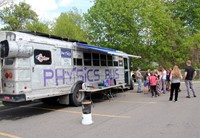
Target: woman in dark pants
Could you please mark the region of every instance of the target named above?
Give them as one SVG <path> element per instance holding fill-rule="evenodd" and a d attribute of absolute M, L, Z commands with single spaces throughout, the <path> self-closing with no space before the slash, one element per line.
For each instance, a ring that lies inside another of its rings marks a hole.
<path fill-rule="evenodd" d="M 181 72 L 178 66 L 176 64 L 173 68 L 173 69 L 170 76 L 171 84 L 171 88 L 169 101 L 172 101 L 173 99 L 173 95 L 175 90 L 175 97 L 174 101 L 176 102 L 178 99 L 178 93 L 180 85 L 180 82 L 182 78 Z"/>

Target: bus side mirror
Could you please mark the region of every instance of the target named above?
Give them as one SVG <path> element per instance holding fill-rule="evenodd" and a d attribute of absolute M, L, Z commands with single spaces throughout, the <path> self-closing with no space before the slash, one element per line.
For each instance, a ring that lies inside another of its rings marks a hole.
<path fill-rule="evenodd" d="M 7 40 L 3 40 L 5 41 L 1 41 L 0 44 L 0 57 L 3 58 L 7 57 L 9 52 L 9 44 Z"/>

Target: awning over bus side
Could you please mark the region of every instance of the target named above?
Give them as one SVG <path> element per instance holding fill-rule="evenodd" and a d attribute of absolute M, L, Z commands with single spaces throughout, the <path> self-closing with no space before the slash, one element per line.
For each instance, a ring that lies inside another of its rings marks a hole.
<path fill-rule="evenodd" d="M 89 49 L 102 52 L 107 53 L 112 55 L 116 55 L 126 57 L 142 58 L 140 57 L 142 56 L 137 56 L 128 54 L 121 51 L 116 50 L 108 48 L 101 47 L 97 46 L 93 46 L 88 44 L 78 43 L 77 42 L 75 46 L 82 48 Z"/>

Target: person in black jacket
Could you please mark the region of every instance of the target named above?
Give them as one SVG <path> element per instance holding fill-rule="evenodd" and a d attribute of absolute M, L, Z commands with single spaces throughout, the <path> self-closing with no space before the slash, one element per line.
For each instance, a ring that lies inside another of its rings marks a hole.
<path fill-rule="evenodd" d="M 194 98 L 195 96 L 196 98 L 196 95 L 193 87 L 193 83 L 192 82 L 193 78 L 195 78 L 196 74 L 196 72 L 194 68 L 192 66 L 192 62 L 189 60 L 187 60 L 186 65 L 187 63 L 187 67 L 185 69 L 185 74 L 184 74 L 186 89 L 187 87 L 187 94 L 186 98 L 190 98 L 190 88 L 192 90 Z"/>

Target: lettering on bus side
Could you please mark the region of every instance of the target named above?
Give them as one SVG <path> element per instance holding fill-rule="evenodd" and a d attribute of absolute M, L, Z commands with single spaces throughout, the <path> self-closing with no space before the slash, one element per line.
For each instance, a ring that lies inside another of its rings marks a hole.
<path fill-rule="evenodd" d="M 74 83 L 74 79 L 73 78 L 74 76 L 78 78 L 84 82 L 97 82 L 101 80 L 108 79 L 118 79 L 119 77 L 119 69 L 105 69 L 104 74 L 100 74 L 100 70 L 98 69 L 93 69 L 85 67 L 83 68 L 77 68 L 75 67 L 70 70 L 62 69 L 58 69 L 54 70 L 50 69 L 45 69 L 43 70 L 44 86 L 45 87 L 47 86 L 47 82 L 53 79 L 55 80 L 56 86 L 61 85 L 71 84 Z M 105 76 L 105 78 L 101 78 L 101 76 Z"/>

